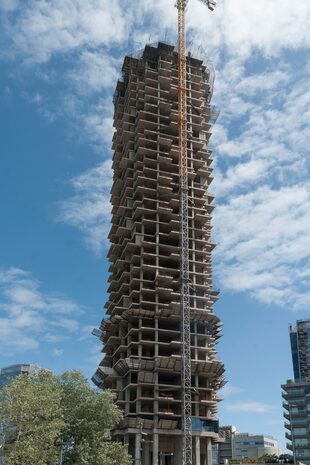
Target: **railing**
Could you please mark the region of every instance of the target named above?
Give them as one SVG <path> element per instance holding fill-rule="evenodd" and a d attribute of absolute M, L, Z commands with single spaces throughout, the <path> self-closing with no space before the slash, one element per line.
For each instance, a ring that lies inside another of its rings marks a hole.
<path fill-rule="evenodd" d="M 196 417 L 192 418 L 192 430 L 195 431 L 201 431 L 217 433 L 219 432 L 219 422 L 216 420 L 202 420 L 199 418 L 194 418 Z"/>

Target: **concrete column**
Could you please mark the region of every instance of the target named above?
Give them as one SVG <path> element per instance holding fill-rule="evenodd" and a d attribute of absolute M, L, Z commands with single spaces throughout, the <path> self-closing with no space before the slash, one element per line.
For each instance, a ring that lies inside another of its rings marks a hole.
<path fill-rule="evenodd" d="M 175 445 L 173 461 L 173 465 L 181 465 L 182 461 L 183 449 L 183 442 L 182 437 L 176 437 L 175 441 Z"/>
<path fill-rule="evenodd" d="M 157 433 L 154 433 L 153 438 L 153 464 L 151 465 L 159 465 L 158 461 L 159 447 L 159 438 Z"/>
<path fill-rule="evenodd" d="M 141 434 L 139 433 L 138 432 L 135 436 L 135 459 L 134 464 L 137 465 L 141 465 Z"/>
<path fill-rule="evenodd" d="M 129 451 L 129 435 L 127 434 L 125 434 L 123 438 L 123 442 L 126 447 L 128 453 Z"/>
<path fill-rule="evenodd" d="M 200 458 L 200 437 L 197 436 L 195 439 L 195 462 L 194 460 L 195 465 L 201 465 Z"/>
<path fill-rule="evenodd" d="M 205 465 L 212 465 L 212 443 L 211 438 L 206 438 L 206 455 L 207 461 L 206 459 L 207 464 Z"/>
<path fill-rule="evenodd" d="M 141 386 L 138 385 L 137 389 L 137 393 L 136 396 L 137 394 L 136 408 L 136 412 L 138 415 L 141 411 L 141 400 L 140 400 L 142 392 L 141 394 Z"/>
<path fill-rule="evenodd" d="M 142 464 L 145 465 L 151 465 L 150 460 L 150 444 L 148 442 L 144 442 L 143 445 L 143 460 Z"/>

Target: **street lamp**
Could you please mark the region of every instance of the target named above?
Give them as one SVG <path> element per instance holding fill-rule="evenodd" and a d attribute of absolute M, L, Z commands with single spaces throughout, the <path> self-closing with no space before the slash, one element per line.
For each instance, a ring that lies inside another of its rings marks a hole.
<path fill-rule="evenodd" d="M 59 452 L 58 461 L 58 465 L 63 465 L 63 452 L 67 450 L 67 451 L 71 448 L 73 447 L 74 443 L 72 442 L 63 442 L 62 440 L 59 444 Z"/>
<path fill-rule="evenodd" d="M 0 445 L 0 465 L 1 465 L 5 462 L 3 462 L 4 458 L 4 454 L 2 454 L 2 450 L 4 445 L 3 443 L 1 444 Z"/>
<path fill-rule="evenodd" d="M 60 444 L 59 459 L 59 465 L 62 465 L 63 463 L 63 443 Z"/>
<path fill-rule="evenodd" d="M 140 418 L 137 418 L 137 422 L 139 429 L 139 440 L 140 448 L 139 453 L 140 451 L 139 458 L 139 464 L 137 465 L 142 465 L 143 451 L 143 446 L 145 442 L 145 438 L 144 440 L 143 436 L 148 436 L 148 433 L 143 432 L 144 419 Z"/>

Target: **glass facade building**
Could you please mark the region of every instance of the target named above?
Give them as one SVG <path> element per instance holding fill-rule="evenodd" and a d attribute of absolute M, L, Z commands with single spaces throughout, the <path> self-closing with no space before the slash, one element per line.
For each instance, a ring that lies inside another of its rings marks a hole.
<path fill-rule="evenodd" d="M 294 376 L 295 381 L 302 379 L 309 378 L 310 380 L 310 320 L 298 320 L 296 324 L 296 329 L 294 330 L 291 325 L 289 329 L 290 337 Z"/>
<path fill-rule="evenodd" d="M 14 379 L 14 378 L 23 374 L 27 375 L 30 373 L 34 373 L 42 368 L 36 365 L 26 364 L 16 364 L 0 369 L 0 390 L 7 384 Z M 3 454 L 2 447 L 3 438 L 2 437 L 2 426 L 0 423 L 0 465 L 5 465 L 5 458 Z"/>
<path fill-rule="evenodd" d="M 10 366 L 0 369 L 0 390 L 6 384 L 16 377 L 22 374 L 27 374 L 32 373 L 40 369 L 41 368 L 36 365 L 26 364 L 18 364 Z"/>
<path fill-rule="evenodd" d="M 294 376 L 294 380 L 288 380 L 286 384 L 282 385 L 283 393 L 282 391 L 285 423 L 285 427 L 288 431 L 286 437 L 288 441 L 287 448 L 293 452 L 294 458 L 294 463 L 301 462 L 310 465 L 310 320 L 298 320 L 296 324 L 296 329 L 289 328 L 291 348 Z"/>

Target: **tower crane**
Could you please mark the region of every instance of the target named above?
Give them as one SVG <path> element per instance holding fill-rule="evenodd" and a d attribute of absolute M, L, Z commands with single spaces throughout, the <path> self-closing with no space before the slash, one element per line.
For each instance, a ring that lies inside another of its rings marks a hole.
<path fill-rule="evenodd" d="M 190 289 L 189 266 L 189 237 L 188 214 L 188 172 L 187 149 L 187 102 L 186 79 L 187 75 L 186 54 L 186 25 L 185 20 L 186 8 L 189 0 L 177 0 L 176 5 L 178 12 L 178 71 L 179 87 L 178 91 L 179 107 L 179 165 L 180 187 L 180 213 L 181 235 L 180 248 L 181 246 L 181 267 L 180 271 L 181 291 L 182 338 L 182 383 L 183 393 L 182 397 L 183 435 L 183 444 L 182 465 L 192 465 L 192 421 L 191 396 L 192 392 L 191 381 L 191 346 L 190 323 Z M 199 0 L 204 4 L 213 12 L 216 5 L 216 0 Z"/>

